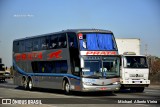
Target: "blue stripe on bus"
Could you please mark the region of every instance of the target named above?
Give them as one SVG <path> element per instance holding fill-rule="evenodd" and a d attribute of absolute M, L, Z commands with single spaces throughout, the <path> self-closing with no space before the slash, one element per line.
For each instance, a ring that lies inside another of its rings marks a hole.
<path fill-rule="evenodd" d="M 76 79 L 80 80 L 80 77 L 72 75 L 73 74 L 69 74 L 57 73 L 27 73 L 21 69 L 21 68 L 17 66 L 14 60 L 13 61 L 13 66 L 15 67 L 16 71 L 18 71 L 20 74 L 28 76 L 56 76 L 60 77 L 67 76 L 67 77 Z"/>

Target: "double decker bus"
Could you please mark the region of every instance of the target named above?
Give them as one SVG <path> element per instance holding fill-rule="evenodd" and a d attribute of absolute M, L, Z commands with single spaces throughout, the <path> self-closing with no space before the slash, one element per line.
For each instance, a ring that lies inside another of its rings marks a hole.
<path fill-rule="evenodd" d="M 81 91 L 85 92 L 90 91 L 115 91 L 119 89 L 120 85 L 120 58 L 118 54 L 117 48 L 114 36 L 112 32 L 107 30 L 93 29 L 71 29 L 69 30 L 65 30 L 58 32 L 29 37 L 13 40 L 13 61 L 14 79 L 14 83 L 19 86 L 23 86 L 26 89 L 30 90 L 34 87 L 47 88 L 60 89 L 64 90 L 67 95 L 71 91 Z"/>

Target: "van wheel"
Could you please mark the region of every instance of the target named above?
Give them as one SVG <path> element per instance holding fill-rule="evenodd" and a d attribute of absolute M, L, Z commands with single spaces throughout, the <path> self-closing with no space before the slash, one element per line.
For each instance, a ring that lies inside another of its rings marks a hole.
<path fill-rule="evenodd" d="M 33 84 L 31 79 L 29 79 L 28 84 L 29 91 L 30 90 L 34 89 L 33 88 Z"/>
<path fill-rule="evenodd" d="M 70 86 L 69 82 L 65 81 L 64 82 L 64 88 L 65 94 L 70 94 Z"/>

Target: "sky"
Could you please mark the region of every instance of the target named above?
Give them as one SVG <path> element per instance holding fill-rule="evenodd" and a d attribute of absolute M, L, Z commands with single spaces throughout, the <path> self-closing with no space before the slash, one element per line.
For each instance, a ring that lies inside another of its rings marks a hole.
<path fill-rule="evenodd" d="M 92 28 L 111 30 L 114 34 L 115 38 L 140 38 L 141 42 L 141 54 L 145 54 L 145 46 L 147 43 L 147 54 L 160 57 L 160 0 L 1 0 L 0 3 L 0 56 L 4 64 L 9 67 L 12 65 L 12 44 L 14 39 L 22 38 L 42 34 L 48 33 L 55 32 L 67 29 Z"/>

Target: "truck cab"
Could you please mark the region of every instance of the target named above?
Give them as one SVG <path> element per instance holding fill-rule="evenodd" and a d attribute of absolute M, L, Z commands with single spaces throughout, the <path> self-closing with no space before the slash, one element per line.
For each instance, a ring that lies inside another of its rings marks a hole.
<path fill-rule="evenodd" d="M 131 53 L 128 52 L 121 55 L 121 68 L 120 72 L 121 76 L 120 83 L 121 81 L 121 88 L 129 88 L 130 90 L 134 90 L 138 92 L 143 92 L 145 87 L 148 87 L 150 83 L 150 80 L 148 80 L 149 74 L 149 69 L 146 56 L 142 55 L 136 55 L 136 54 L 131 52 Z"/>

